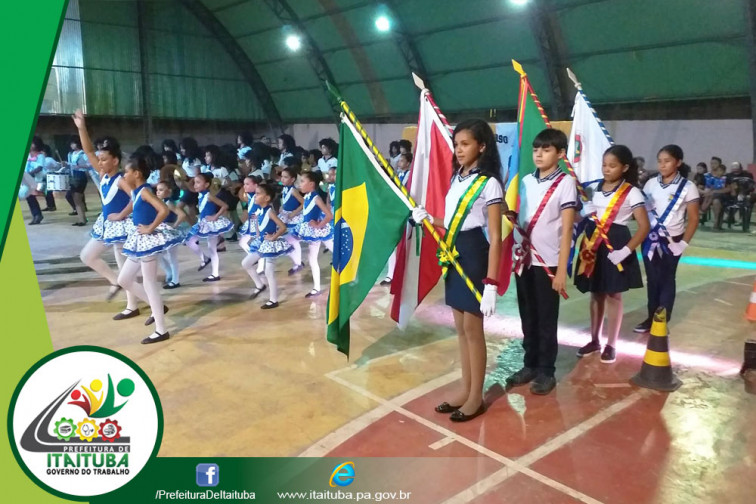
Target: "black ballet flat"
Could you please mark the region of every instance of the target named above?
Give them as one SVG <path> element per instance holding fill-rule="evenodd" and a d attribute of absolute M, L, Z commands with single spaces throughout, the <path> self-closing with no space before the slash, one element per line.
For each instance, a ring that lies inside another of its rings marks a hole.
<path fill-rule="evenodd" d="M 211 261 L 212 260 L 208 258 L 207 257 L 198 268 L 197 271 L 202 271 Z"/>
<path fill-rule="evenodd" d="M 207 277 L 206 277 L 201 281 L 205 282 L 215 282 L 220 280 L 222 278 L 219 276 L 211 275 Z"/>
<path fill-rule="evenodd" d="M 318 296 L 321 292 L 320 290 L 312 289 L 309 293 L 305 295 L 305 298 L 310 298 Z"/>
<path fill-rule="evenodd" d="M 454 422 L 466 422 L 471 420 L 483 414 L 486 410 L 485 405 L 481 404 L 480 406 L 473 414 L 469 415 L 464 414 L 462 411 L 458 410 L 454 411 L 450 416 L 450 420 Z"/>
<path fill-rule="evenodd" d="M 111 286 L 107 295 L 106 296 L 106 301 L 110 302 L 122 289 L 123 288 L 119 285 L 111 285 Z"/>
<path fill-rule="evenodd" d="M 143 325 L 148 326 L 154 323 L 155 320 L 153 315 L 150 315 Z M 164 305 L 163 308 L 163 313 L 165 314 L 169 311 L 168 307 Z"/>
<path fill-rule="evenodd" d="M 279 303 L 277 302 L 267 301 L 263 306 L 262 304 L 261 309 L 265 310 L 277 308 L 279 305 Z"/>
<path fill-rule="evenodd" d="M 140 341 L 143 344 L 150 344 L 159 342 L 167 340 L 170 338 L 170 334 L 166 331 L 167 332 L 160 334 L 162 333 L 154 333 L 159 335 L 155 338 L 147 337 Z"/>
<path fill-rule="evenodd" d="M 127 308 L 128 312 L 129 313 L 125 313 L 121 312 L 117 314 L 113 317 L 113 320 L 123 320 L 133 318 L 139 315 L 140 313 L 139 309 L 129 310 Z"/>
<path fill-rule="evenodd" d="M 453 406 L 451 405 L 447 402 L 443 402 L 434 408 L 436 412 L 445 414 L 452 413 L 460 408 L 462 406 Z"/>
<path fill-rule="evenodd" d="M 267 289 L 267 285 L 264 285 L 260 288 L 255 288 L 249 297 L 250 301 L 256 298 L 263 292 Z"/>

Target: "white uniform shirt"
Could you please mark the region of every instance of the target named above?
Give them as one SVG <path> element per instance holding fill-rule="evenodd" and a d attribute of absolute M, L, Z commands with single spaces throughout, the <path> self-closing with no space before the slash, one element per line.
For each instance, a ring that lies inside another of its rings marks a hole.
<path fill-rule="evenodd" d="M 318 161 L 316 169 L 326 174 L 331 167 L 337 168 L 337 158 L 332 156 L 327 161 L 322 156 Z"/>
<path fill-rule="evenodd" d="M 668 184 L 663 184 L 661 175 L 648 180 L 643 189 L 647 199 L 647 207 L 649 211 L 654 210 L 658 219 L 663 215 L 672 199 L 679 188 L 679 184 L 685 179 L 678 173 L 674 179 Z M 684 234 L 685 228 L 684 218 L 688 205 L 700 200 L 700 194 L 695 184 L 688 180 L 682 196 L 682 201 L 676 210 L 672 211 L 665 221 L 664 225 L 672 238 Z"/>
<path fill-rule="evenodd" d="M 531 264 L 541 266 L 557 266 L 559 261 L 559 249 L 561 241 L 562 229 L 561 212 L 567 208 L 577 208 L 577 193 L 575 180 L 567 174 L 561 181 L 543 210 L 530 235 L 530 241 L 532 245 L 545 262 L 540 262 L 531 254 Z M 546 193 L 557 178 L 561 172 L 557 170 L 550 175 L 542 179 L 538 177 L 538 170 L 523 177 L 520 188 L 520 207 L 518 217 L 518 223 L 523 230 L 527 230 L 530 223 Z M 519 238 L 520 233 L 514 233 Z"/>
<path fill-rule="evenodd" d="M 488 218 L 487 207 L 492 204 L 501 203 L 503 198 L 503 191 L 499 181 L 490 176 L 484 187 L 473 204 L 472 208 L 463 222 L 460 231 L 465 231 L 481 227 L 487 230 Z M 475 174 L 480 171 L 474 170 L 467 175 L 463 177 L 456 173 L 452 180 L 450 188 L 445 199 L 445 204 L 444 227 L 448 229 L 452 220 L 459 201 L 476 178 Z"/>
<path fill-rule="evenodd" d="M 612 223 L 618 225 L 626 225 L 631 218 L 634 210 L 639 207 L 645 207 L 645 199 L 642 192 L 637 187 L 631 187 L 622 205 L 619 209 Z M 588 186 L 594 191 L 591 201 L 596 209 L 596 214 L 599 219 L 603 217 L 605 211 L 617 191 L 622 184 L 618 184 L 615 188 L 607 192 L 602 191 L 600 188 L 604 181 L 599 181 Z"/>
<path fill-rule="evenodd" d="M 188 158 L 183 160 L 182 165 L 183 168 L 189 178 L 196 177 L 201 171 L 201 167 L 202 165 L 199 159 L 195 159 L 191 161 Z"/>

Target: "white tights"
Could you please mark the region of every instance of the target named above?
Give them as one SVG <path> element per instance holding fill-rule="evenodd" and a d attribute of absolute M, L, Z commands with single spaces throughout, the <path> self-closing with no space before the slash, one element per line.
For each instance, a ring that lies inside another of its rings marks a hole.
<path fill-rule="evenodd" d="M 127 292 L 139 290 L 145 293 L 152 311 L 152 315 L 155 321 L 155 331 L 162 334 L 166 332 L 163 309 L 163 305 L 157 280 L 157 272 L 158 262 L 156 256 L 153 256 L 139 260 L 129 258 L 122 267 L 118 276 L 118 282 Z M 140 268 L 142 273 L 144 288 L 136 281 Z"/>
<path fill-rule="evenodd" d="M 292 246 L 292 250 L 288 254 L 292 260 L 295 266 L 300 266 L 302 262 L 301 246 L 299 241 L 296 237 L 291 234 L 284 235 L 284 239 Z"/>
<path fill-rule="evenodd" d="M 91 237 L 80 253 L 80 258 L 82 262 L 108 281 L 113 286 L 119 285 L 118 274 L 112 270 L 102 258 L 102 256 L 110 245 L 108 245 Z M 137 298 L 141 299 L 146 301 L 146 294 L 140 284 L 136 284 L 135 289 L 126 291 L 127 301 L 127 309 L 132 310 L 137 309 Z M 126 257 L 122 253 L 122 245 L 118 244 L 112 246 L 119 271 L 126 261 Z"/>
<path fill-rule="evenodd" d="M 217 248 L 219 240 L 219 236 L 209 236 L 207 239 L 207 243 L 208 249 L 207 253 L 211 261 L 212 275 L 219 276 L 219 258 Z M 200 236 L 194 236 L 188 240 L 186 244 L 200 259 L 204 264 L 205 256 L 199 245 Z"/>
<path fill-rule="evenodd" d="M 318 258 L 321 243 L 323 243 L 328 250 L 332 252 L 333 250 L 333 240 L 330 239 L 322 242 L 319 241 L 309 242 L 308 259 L 309 265 L 310 265 L 313 278 L 313 289 L 317 291 L 321 291 L 320 272 L 320 268 Z"/>
<path fill-rule="evenodd" d="M 277 283 L 275 276 L 275 268 L 274 259 L 270 258 L 264 260 L 264 273 L 268 284 L 269 298 L 270 302 L 277 302 L 278 298 Z M 255 284 L 256 288 L 260 289 L 264 285 L 256 269 L 255 265 L 258 261 L 262 262 L 261 256 L 257 253 L 250 253 L 242 261 L 241 265 L 247 272 Z"/>
<path fill-rule="evenodd" d="M 166 252 L 160 255 L 160 261 L 166 276 L 166 283 L 171 282 L 178 284 L 180 283 L 180 270 L 178 260 L 178 247 L 172 247 Z"/>

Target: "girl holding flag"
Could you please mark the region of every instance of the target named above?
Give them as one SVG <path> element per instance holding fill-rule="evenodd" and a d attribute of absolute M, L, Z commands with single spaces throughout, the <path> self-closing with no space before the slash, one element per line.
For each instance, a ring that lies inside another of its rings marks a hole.
<path fill-rule="evenodd" d="M 579 349 L 576 356 L 582 357 L 601 350 L 600 340 L 605 312 L 609 324 L 607 342 L 601 355 L 601 363 L 613 363 L 616 359 L 616 344 L 623 315 L 622 292 L 643 286 L 638 259 L 634 251 L 644 240 L 650 228 L 643 195 L 638 188 L 638 167 L 629 148 L 623 145 L 615 145 L 604 151 L 602 167 L 604 179 L 590 184 L 589 188 L 594 190 L 591 201 L 585 204 L 583 212 L 588 220 L 580 247 L 576 269 L 575 284 L 582 293 L 590 292 L 591 342 Z M 632 236 L 626 224 L 633 216 L 639 227 Z"/>
<path fill-rule="evenodd" d="M 659 150 L 657 157 L 659 174 L 646 183 L 643 190 L 646 195 L 651 223 L 651 231 L 642 246 L 642 250 L 647 280 L 648 302 L 648 318 L 633 329 L 638 333 L 650 332 L 654 311 L 660 307 L 666 308 L 668 322 L 671 318 L 676 292 L 676 271 L 680 258 L 696 231 L 699 221 L 699 210 L 700 194 L 695 184 L 687 179 L 687 174 L 680 173 L 683 162 L 683 151 L 678 145 L 668 145 Z M 684 222 L 687 214 L 687 224 Z"/>
<path fill-rule="evenodd" d="M 452 163 L 454 174 L 445 202 L 445 216 L 443 220 L 432 216 L 420 205 L 411 212 L 416 223 L 428 218 L 434 226 L 446 228 L 446 244 L 478 291 L 484 292 L 480 304 L 462 278 L 451 265 L 449 258 L 439 251 L 439 258 L 444 270 L 446 304 L 451 306 L 459 341 L 462 370 L 462 390 L 435 408 L 438 413 L 451 413 L 451 420 L 457 422 L 468 421 L 484 413 L 483 390 L 487 356 L 482 317 L 494 314 L 501 245 L 501 228 L 503 193 L 499 176 L 501 164 L 493 131 L 485 121 L 474 119 L 461 122 L 454 130 L 453 138 L 455 153 Z"/>

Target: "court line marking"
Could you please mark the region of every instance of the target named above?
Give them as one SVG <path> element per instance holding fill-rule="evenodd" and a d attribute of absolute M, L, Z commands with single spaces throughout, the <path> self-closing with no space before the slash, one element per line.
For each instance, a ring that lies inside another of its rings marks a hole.
<path fill-rule="evenodd" d="M 299 454 L 298 457 L 323 457 L 350 438 L 395 410 L 383 403 L 377 407 L 352 420 L 323 438 Z M 452 382 L 459 378 L 459 371 L 453 371 L 432 380 L 401 394 L 392 400 L 396 403 L 402 405 L 412 401 Z M 326 377 L 336 381 L 335 375 L 346 368 L 326 373 Z"/>
<path fill-rule="evenodd" d="M 454 438 L 446 437 L 429 445 L 429 448 L 435 451 L 448 445 L 454 442 Z"/>
<path fill-rule="evenodd" d="M 470 448 L 506 466 L 511 471 L 522 473 L 541 483 L 588 504 L 602 504 L 601 502 L 570 487 L 543 475 L 517 462 L 466 438 L 454 432 L 420 416 L 391 401 L 385 399 L 331 373 L 329 378 L 347 388 L 363 396 L 376 402 L 380 405 L 385 406 L 402 415 L 438 433 Z"/>
<path fill-rule="evenodd" d="M 734 306 L 733 304 L 718 298 L 714 298 L 714 302 L 715 301 L 728 306 Z"/>

